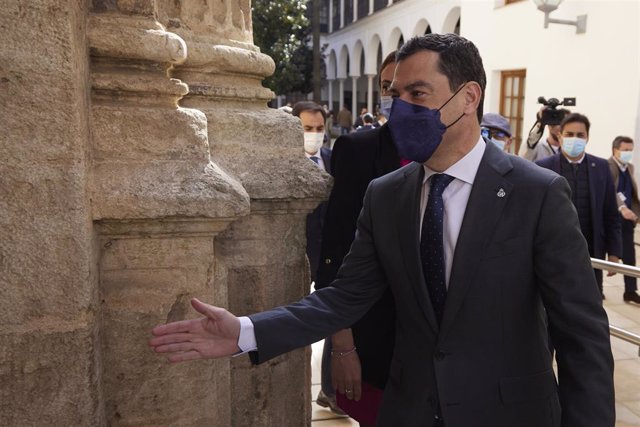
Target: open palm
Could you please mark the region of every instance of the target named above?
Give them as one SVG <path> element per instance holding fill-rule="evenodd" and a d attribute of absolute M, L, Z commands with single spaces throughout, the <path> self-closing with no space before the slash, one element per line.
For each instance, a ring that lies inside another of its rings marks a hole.
<path fill-rule="evenodd" d="M 148 343 L 157 353 L 171 353 L 167 360 L 173 363 L 194 360 L 227 357 L 240 351 L 238 344 L 240 329 L 239 319 L 225 309 L 206 304 L 194 298 L 190 301 L 194 309 L 205 316 L 199 319 L 185 320 L 157 326 L 151 331 L 154 336 Z"/>

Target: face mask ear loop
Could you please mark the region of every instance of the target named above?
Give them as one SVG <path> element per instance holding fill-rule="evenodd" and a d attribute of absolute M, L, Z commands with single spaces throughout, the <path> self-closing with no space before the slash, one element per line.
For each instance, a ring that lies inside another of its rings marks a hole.
<path fill-rule="evenodd" d="M 463 118 L 465 114 L 463 114 L 465 113 L 461 114 L 459 118 L 454 121 L 454 122 L 447 126 L 446 125 L 446 129 L 447 129 L 454 125 L 461 119 L 462 119 L 462 116 Z"/>
<path fill-rule="evenodd" d="M 465 86 L 467 82 L 463 83 L 461 87 L 445 102 L 437 111 L 439 111 L 447 105 Z"/>

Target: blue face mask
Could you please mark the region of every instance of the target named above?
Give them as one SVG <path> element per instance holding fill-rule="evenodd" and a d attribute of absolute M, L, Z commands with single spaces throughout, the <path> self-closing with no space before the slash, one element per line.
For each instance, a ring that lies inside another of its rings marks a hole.
<path fill-rule="evenodd" d="M 409 103 L 394 97 L 388 125 L 393 141 L 398 151 L 399 156 L 403 159 L 424 163 L 431 157 L 441 143 L 445 131 L 459 121 L 465 115 L 463 114 L 447 127 L 441 121 L 440 110 L 456 96 L 465 85 L 462 85 L 439 109 L 430 109 L 426 107 Z"/>
<path fill-rule="evenodd" d="M 620 161 L 625 164 L 630 163 L 633 157 L 633 152 L 631 151 L 620 151 Z"/>
<path fill-rule="evenodd" d="M 587 143 L 586 139 L 574 137 L 562 137 L 562 149 L 567 156 L 572 158 L 577 157 L 583 154 Z"/>
<path fill-rule="evenodd" d="M 384 95 L 386 96 L 381 96 L 380 103 L 380 112 L 389 120 L 393 102 L 393 98 L 390 96 Z"/>
<path fill-rule="evenodd" d="M 493 138 L 491 138 L 490 141 L 498 148 L 502 151 L 504 150 L 506 143 L 503 141 Z"/>

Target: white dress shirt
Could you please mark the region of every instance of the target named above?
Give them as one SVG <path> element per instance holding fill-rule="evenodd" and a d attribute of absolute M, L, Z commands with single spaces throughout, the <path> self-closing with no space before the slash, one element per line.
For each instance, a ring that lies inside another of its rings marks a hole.
<path fill-rule="evenodd" d="M 444 243 L 446 274 L 446 284 L 448 288 L 454 253 L 462 222 L 471 191 L 486 145 L 480 136 L 474 148 L 461 159 L 443 172 L 455 178 L 443 192 L 444 214 L 443 235 Z M 237 355 L 247 352 L 257 350 L 257 345 L 253 325 L 249 317 L 239 317 L 241 327 L 238 344 L 242 352 Z M 437 173 L 424 165 L 425 174 L 421 196 L 420 211 L 421 219 L 424 215 L 429 191 L 429 177 Z M 420 224 L 420 234 L 422 224 Z"/>
<path fill-rule="evenodd" d="M 443 237 L 445 265 L 445 276 L 447 289 L 448 288 L 453 258 L 464 215 L 471 191 L 486 145 L 481 136 L 473 149 L 457 162 L 442 172 L 454 178 L 444 191 L 442 195 L 444 206 Z M 422 230 L 422 220 L 426 208 L 430 186 L 429 178 L 437 173 L 423 165 L 425 171 L 420 206 L 420 235 Z"/>

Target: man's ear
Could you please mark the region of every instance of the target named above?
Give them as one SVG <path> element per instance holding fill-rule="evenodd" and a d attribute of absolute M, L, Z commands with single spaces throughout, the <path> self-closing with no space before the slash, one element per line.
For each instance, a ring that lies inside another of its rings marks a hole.
<path fill-rule="evenodd" d="M 476 82 L 472 81 L 467 83 L 466 87 L 464 89 L 464 96 L 465 106 L 464 113 L 469 114 L 475 114 L 476 110 L 478 109 L 481 98 L 482 92 L 480 85 Z"/>

